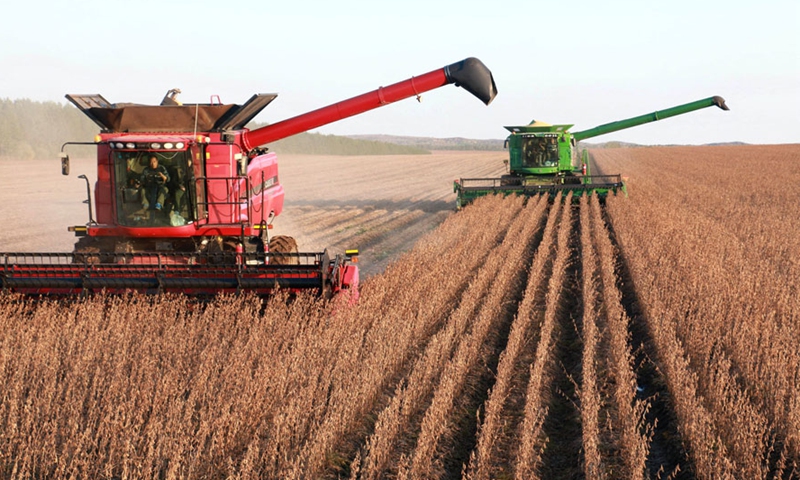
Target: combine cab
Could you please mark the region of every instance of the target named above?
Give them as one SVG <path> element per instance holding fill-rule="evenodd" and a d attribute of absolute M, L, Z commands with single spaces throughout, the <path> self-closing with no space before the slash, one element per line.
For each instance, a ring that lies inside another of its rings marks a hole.
<path fill-rule="evenodd" d="M 570 132 L 571 125 L 555 125 L 534 121 L 528 125 L 504 127 L 511 133 L 505 142 L 509 152 L 509 173 L 499 178 L 482 178 L 460 179 L 454 182 L 454 190 L 457 195 L 457 208 L 461 207 L 481 196 L 498 193 L 505 194 L 537 195 L 541 193 L 555 194 L 560 191 L 574 191 L 574 199 L 585 193 L 594 193 L 604 196 L 611 192 L 626 191 L 621 175 L 591 175 L 587 150 L 578 158 L 576 146 L 580 140 L 586 139 L 712 106 L 728 110 L 723 98 L 716 96 L 702 100 L 577 132 Z"/>
<path fill-rule="evenodd" d="M 491 73 L 478 59 L 469 58 L 434 71 L 252 131 L 244 126 L 275 98 L 275 94 L 257 94 L 244 104 L 181 104 L 177 99 L 178 90 L 170 90 L 159 105 L 112 104 L 100 95 L 67 95 L 68 99 L 102 129 L 92 144 L 97 146 L 97 181 L 94 187 L 94 212 L 88 183 L 89 223 L 68 228 L 80 237 L 72 253 L 0 253 L 0 278 L 3 290 L 36 295 L 72 295 L 97 292 L 171 292 L 202 296 L 244 291 L 268 294 L 278 287 L 292 291 L 314 290 L 324 295 L 357 288 L 359 280 L 355 250 L 332 256 L 327 253 L 300 253 L 292 237 L 268 235 L 273 221 L 283 211 L 284 191 L 279 181 L 277 156 L 263 145 L 452 83 L 462 87 L 488 105 L 497 93 Z M 69 157 L 61 148 L 62 173 L 69 175 Z"/>

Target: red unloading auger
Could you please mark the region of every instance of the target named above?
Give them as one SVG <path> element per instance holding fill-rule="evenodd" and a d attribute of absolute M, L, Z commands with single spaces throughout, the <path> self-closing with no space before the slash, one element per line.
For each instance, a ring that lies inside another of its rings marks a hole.
<path fill-rule="evenodd" d="M 395 102 L 450 84 L 462 87 L 488 106 L 497 94 L 497 89 L 491 72 L 479 59 L 471 57 L 437 70 L 354 97 L 289 119 L 244 133 L 242 137 L 244 150 L 249 151 L 260 146 Z"/>

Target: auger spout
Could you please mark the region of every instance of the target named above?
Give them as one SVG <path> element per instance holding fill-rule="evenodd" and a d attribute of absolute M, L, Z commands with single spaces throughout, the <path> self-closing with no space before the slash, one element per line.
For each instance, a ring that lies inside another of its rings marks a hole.
<path fill-rule="evenodd" d="M 248 150 L 352 116 L 407 98 L 450 84 L 462 87 L 487 105 L 493 100 L 498 92 L 491 72 L 479 59 L 471 57 L 436 70 L 390 85 L 349 99 L 254 130 L 245 132 L 242 136 L 243 146 Z"/>

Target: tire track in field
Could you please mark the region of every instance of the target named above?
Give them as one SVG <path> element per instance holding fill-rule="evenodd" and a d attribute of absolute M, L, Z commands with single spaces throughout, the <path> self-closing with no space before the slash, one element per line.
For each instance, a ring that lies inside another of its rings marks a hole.
<path fill-rule="evenodd" d="M 503 171 L 502 152 L 436 152 L 428 155 L 396 156 L 330 156 L 280 155 L 281 182 L 285 188 L 286 196 L 284 212 L 276 219 L 271 235 L 287 235 L 296 238 L 300 251 L 320 251 L 327 249 L 333 253 L 343 253 L 344 248 L 360 248 L 360 271 L 364 278 L 382 272 L 391 261 L 410 249 L 418 239 L 437 227 L 455 210 L 455 197 L 452 186 L 454 178 L 497 176 Z M 366 217 L 375 214 L 389 216 L 406 215 L 414 218 L 406 223 L 395 219 L 394 230 L 361 225 Z M 362 235 L 353 235 L 361 230 Z"/>
<path fill-rule="evenodd" d="M 320 251 L 326 248 L 335 253 L 341 253 L 346 249 L 357 248 L 360 252 L 362 278 L 366 278 L 382 271 L 390 261 L 411 248 L 417 240 L 438 226 L 455 211 L 453 203 L 444 201 L 440 195 L 426 195 L 404 200 L 391 201 L 386 199 L 364 200 L 295 202 L 291 207 L 294 223 L 303 224 L 302 234 L 295 237 L 302 251 Z"/>

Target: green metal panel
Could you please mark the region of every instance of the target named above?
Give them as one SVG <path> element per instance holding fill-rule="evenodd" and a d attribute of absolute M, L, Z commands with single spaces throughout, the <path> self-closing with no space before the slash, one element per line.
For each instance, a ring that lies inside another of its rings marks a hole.
<path fill-rule="evenodd" d="M 574 170 L 572 162 L 573 160 L 573 153 L 571 141 L 571 135 L 567 133 L 559 138 L 558 146 L 559 154 L 559 172 L 571 172 Z"/>

